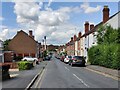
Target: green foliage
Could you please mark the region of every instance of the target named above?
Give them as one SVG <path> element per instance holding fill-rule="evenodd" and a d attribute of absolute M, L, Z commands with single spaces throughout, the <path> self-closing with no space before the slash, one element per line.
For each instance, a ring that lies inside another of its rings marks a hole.
<path fill-rule="evenodd" d="M 9 39 L 3 42 L 3 49 L 4 51 L 8 51 L 9 49 L 8 50 L 8 45 L 11 40 Z"/>
<path fill-rule="evenodd" d="M 47 55 L 47 53 L 46 49 L 43 53 L 43 57 L 46 57 Z"/>
<path fill-rule="evenodd" d="M 18 62 L 19 71 L 20 70 L 28 70 L 32 68 L 33 67 L 33 63 L 31 62 L 25 61 L 22 61 Z"/>
<path fill-rule="evenodd" d="M 118 29 L 114 29 L 110 26 L 104 25 L 106 26 L 100 26 L 100 28 L 98 30 L 97 39 L 97 43 L 100 44 L 107 44 L 116 43 L 120 43 L 120 28 Z"/>
<path fill-rule="evenodd" d="M 110 26 L 105 26 L 107 25 L 103 26 L 102 26 L 98 29 L 97 40 L 98 45 L 96 46 L 91 47 L 88 51 L 88 58 L 90 63 L 94 65 L 98 65 L 110 68 L 119 69 L 120 69 L 120 28 L 118 29 L 114 29 Z"/>
<path fill-rule="evenodd" d="M 120 45 L 118 44 L 114 44 L 106 45 L 108 44 L 104 45 L 106 44 L 102 45 L 98 45 L 91 48 L 88 52 L 88 56 L 89 60 L 92 65 L 98 65 L 110 68 L 119 69 L 120 69 Z"/>

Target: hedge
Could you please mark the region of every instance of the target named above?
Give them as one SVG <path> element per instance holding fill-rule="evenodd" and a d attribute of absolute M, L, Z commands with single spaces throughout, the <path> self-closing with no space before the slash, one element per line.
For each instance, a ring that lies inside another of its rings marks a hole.
<path fill-rule="evenodd" d="M 118 69 L 119 71 L 120 67 L 120 44 L 108 44 L 110 45 L 106 44 L 101 45 L 103 44 L 101 44 L 96 46 L 91 47 L 88 51 L 88 58 L 89 62 L 93 65 L 98 65 L 103 66 L 109 68 Z"/>
<path fill-rule="evenodd" d="M 22 61 L 18 62 L 19 71 L 20 70 L 28 70 L 32 68 L 33 67 L 33 63 L 31 62 L 25 61 Z"/>

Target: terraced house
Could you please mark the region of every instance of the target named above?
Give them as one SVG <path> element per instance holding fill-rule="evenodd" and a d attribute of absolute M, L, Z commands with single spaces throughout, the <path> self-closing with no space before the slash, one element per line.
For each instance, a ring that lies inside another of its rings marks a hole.
<path fill-rule="evenodd" d="M 74 55 L 78 55 L 86 57 L 86 62 L 87 60 L 88 56 L 87 58 L 88 49 L 93 46 L 98 44 L 97 43 L 96 37 L 98 28 L 102 25 L 109 25 L 115 29 L 118 29 L 120 27 L 119 23 L 120 25 L 120 16 L 119 18 L 120 14 L 120 11 L 110 17 L 109 16 L 109 12 L 110 10 L 108 6 L 104 6 L 103 11 L 103 20 L 101 22 L 96 25 L 88 23 L 90 22 L 88 21 L 86 21 L 84 25 L 84 32 L 82 35 L 81 32 L 79 33 L 77 39 L 75 39 L 73 45 L 75 46 L 74 49 L 69 48 L 68 52 L 69 51 L 71 51 L 71 50 L 75 52 Z M 69 52 L 68 55 L 70 55 Z M 67 47 L 69 46 L 68 44 Z"/>
<path fill-rule="evenodd" d="M 85 28 L 85 32 L 82 37 L 81 39 L 83 39 L 83 43 L 85 43 L 83 45 L 84 55 L 86 58 L 87 61 L 87 55 L 88 49 L 95 45 L 97 45 L 97 42 L 96 37 L 98 28 L 102 25 L 109 25 L 114 28 L 117 29 L 119 28 L 118 22 L 120 18 L 118 17 L 120 13 L 120 12 L 118 12 L 110 17 L 109 18 L 109 14 L 110 8 L 109 10 L 108 6 L 104 6 L 103 11 L 103 20 L 98 24 L 94 26 L 93 24 L 91 25 L 90 26 L 89 22 L 85 22 L 85 26 L 84 24 Z"/>

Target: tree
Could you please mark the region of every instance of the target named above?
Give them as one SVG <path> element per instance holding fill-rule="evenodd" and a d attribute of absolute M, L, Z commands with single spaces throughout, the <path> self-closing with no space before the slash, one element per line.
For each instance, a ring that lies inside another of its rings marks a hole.
<path fill-rule="evenodd" d="M 3 49 L 4 51 L 8 51 L 9 50 L 8 45 L 11 40 L 12 39 L 9 39 L 3 42 Z"/>
<path fill-rule="evenodd" d="M 110 26 L 106 25 L 102 26 L 101 25 L 99 29 L 98 30 L 97 39 L 97 43 L 100 44 L 109 44 L 114 43 L 112 44 L 116 43 L 120 43 L 120 28 L 118 29 L 114 29 Z"/>

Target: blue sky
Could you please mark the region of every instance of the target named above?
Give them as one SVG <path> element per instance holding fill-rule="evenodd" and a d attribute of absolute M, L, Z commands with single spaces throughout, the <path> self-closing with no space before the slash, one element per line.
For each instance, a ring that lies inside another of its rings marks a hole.
<path fill-rule="evenodd" d="M 45 10 L 47 9 L 43 6 L 47 6 L 49 4 L 45 2 L 44 2 L 42 6 L 40 11 L 48 11 L 47 13 L 50 12 L 56 11 L 60 9 L 61 8 L 63 8 L 62 11 L 64 8 L 65 7 L 71 7 L 72 9 L 74 8 L 76 9 L 73 9 L 77 11 L 72 11 L 65 13 L 67 12 L 63 13 L 68 16 L 70 16 L 68 18 L 66 21 L 65 17 L 67 18 L 66 16 L 65 16 L 63 20 L 64 20 L 66 24 L 67 21 L 67 25 L 66 26 L 72 25 L 78 28 L 76 32 L 72 33 L 70 33 L 69 37 L 68 35 L 64 35 L 66 36 L 66 40 L 65 38 L 62 43 L 58 43 L 63 39 L 57 40 L 57 39 L 61 37 L 57 37 L 55 41 L 55 37 L 53 40 L 53 38 L 55 32 L 57 33 L 64 32 L 64 30 L 58 31 L 57 29 L 57 32 L 53 30 L 50 30 L 52 31 L 48 33 L 54 34 L 53 35 L 53 36 L 48 35 L 48 40 L 50 40 L 49 44 L 62 44 L 66 42 L 70 39 L 71 36 L 70 35 L 76 34 L 80 31 L 82 32 L 84 28 L 83 26 L 85 21 L 88 21 L 92 23 L 96 24 L 102 21 L 102 10 L 104 5 L 108 5 L 108 6 L 110 9 L 110 16 L 116 13 L 117 11 L 118 13 L 118 3 L 116 2 L 86 2 L 89 3 L 89 7 L 97 8 L 97 6 L 98 6 L 102 7 L 97 11 L 89 12 L 90 13 L 85 13 L 84 9 L 82 9 L 80 7 L 85 3 L 83 2 L 52 2 L 49 7 L 46 7 L 53 10 L 51 11 Z M 5 27 L 6 29 L 7 28 L 9 33 L 7 37 L 6 38 L 6 39 L 11 38 L 16 34 L 17 30 L 22 28 L 23 29 L 28 29 L 29 28 L 24 26 L 26 25 L 21 25 L 21 22 L 19 21 L 17 21 L 17 16 L 20 16 L 18 11 L 21 11 L 19 10 L 15 12 L 14 13 L 15 9 L 15 7 L 14 9 L 16 3 L 8 2 L 2 2 L 2 16 L 0 16 L 2 18 L 1 23 L 2 21 L 2 26 L 6 26 L 3 28 L 1 29 L 0 30 L 2 33 Z M 41 41 L 42 37 L 48 34 L 36 34 L 37 40 L 40 41 Z M 40 24 L 39 26 L 44 27 L 43 26 L 43 25 L 41 26 L 41 23 L 40 21 L 39 25 Z M 37 30 L 37 31 L 33 33 L 39 32 L 39 33 L 41 32 Z M 69 27 L 65 27 L 65 23 L 64 26 L 64 28 L 67 28 Z M 56 26 L 54 26 L 54 29 L 56 29 Z M 52 28 L 50 27 L 52 26 L 48 27 L 48 28 Z M 80 8 L 80 10 L 78 10 L 79 8 Z M 44 24 L 45 28 L 46 26 Z M 48 31 L 44 32 L 47 33 L 47 32 Z M 63 35 L 65 34 L 63 33 L 62 33 Z M 77 7 L 77 9 L 76 8 L 74 7 Z M 23 13 L 22 10 L 21 12 Z M 49 19 L 49 14 L 48 17 Z M 26 24 L 28 23 L 23 23 Z M 28 32 L 27 30 L 25 31 Z M 18 7 L 17 9 L 19 9 Z M 35 29 L 34 27 L 33 29 Z M 43 31 L 45 31 L 44 29 Z M 39 40 L 38 38 L 39 36 Z M 21 7 L 22 9 L 22 6 Z M 46 20 L 46 17 L 45 18 Z M 43 23 L 43 20 L 42 22 Z"/>
<path fill-rule="evenodd" d="M 9 27 L 15 28 L 19 27 L 19 26 L 16 21 L 16 14 L 14 12 L 14 6 L 15 4 L 11 2 L 3 2 L 2 5 L 2 17 L 6 19 L 2 21 L 2 24 Z M 80 13 L 71 14 L 71 18 L 73 19 L 70 19 L 70 23 L 71 22 L 74 24 L 80 25 L 78 24 L 82 23 L 83 25 L 84 21 L 89 21 L 93 22 L 98 23 L 102 20 L 102 11 L 100 11 L 96 13 L 86 14 L 82 13 L 78 14 Z M 110 16 L 114 14 L 118 11 L 118 3 L 116 2 L 91 2 L 90 5 L 94 7 L 97 5 L 102 5 L 100 6 L 108 5 L 110 9 Z M 83 3 L 81 2 L 54 2 L 51 4 L 51 8 L 55 10 L 60 8 L 61 7 L 66 7 L 66 6 L 70 7 L 73 6 L 71 7 L 77 6 L 81 6 L 79 5 Z M 44 3 L 47 4 L 47 2 Z"/>

